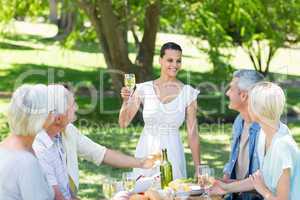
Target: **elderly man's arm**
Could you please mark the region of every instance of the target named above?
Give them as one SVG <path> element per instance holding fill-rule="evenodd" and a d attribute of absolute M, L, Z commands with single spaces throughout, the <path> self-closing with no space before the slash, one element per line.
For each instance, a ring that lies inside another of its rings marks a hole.
<path fill-rule="evenodd" d="M 146 159 L 140 159 L 129 156 L 117 151 L 109 149 L 101 145 L 96 143 L 87 137 L 79 133 L 80 132 L 76 129 L 73 130 L 74 131 L 76 130 L 77 140 L 77 148 L 79 155 L 83 158 L 93 162 L 98 165 L 99 165 L 103 162 L 114 167 L 125 168 L 150 168 L 153 166 L 154 162 L 154 157 L 150 156 Z"/>
<path fill-rule="evenodd" d="M 55 197 L 54 200 L 66 200 L 60 190 L 58 185 L 54 185 L 52 186 L 54 193 Z"/>
<path fill-rule="evenodd" d="M 149 158 L 141 159 L 135 158 L 113 150 L 107 149 L 106 153 L 105 154 L 103 162 L 114 167 L 123 168 L 151 168 L 153 165 L 154 160 L 150 157 Z"/>

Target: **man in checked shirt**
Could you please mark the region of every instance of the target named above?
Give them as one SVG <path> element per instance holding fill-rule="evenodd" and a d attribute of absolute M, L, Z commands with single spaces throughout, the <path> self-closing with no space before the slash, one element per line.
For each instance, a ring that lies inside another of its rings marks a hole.
<path fill-rule="evenodd" d="M 151 168 L 153 165 L 155 160 L 150 156 L 145 159 L 138 159 L 107 148 L 96 143 L 84 135 L 80 134 L 79 130 L 72 124 L 76 118 L 75 113 L 77 109 L 77 105 L 71 92 L 61 85 L 50 85 L 47 87 L 48 91 L 48 106 L 50 106 L 49 110 L 53 110 L 52 118 L 46 126 L 47 128 L 39 133 L 34 141 L 33 148 L 46 175 L 49 182 L 52 186 L 55 193 L 55 200 L 71 200 L 76 199 L 76 195 L 79 185 L 78 156 L 87 160 L 91 161 L 97 165 L 104 163 L 114 167 L 135 168 Z"/>

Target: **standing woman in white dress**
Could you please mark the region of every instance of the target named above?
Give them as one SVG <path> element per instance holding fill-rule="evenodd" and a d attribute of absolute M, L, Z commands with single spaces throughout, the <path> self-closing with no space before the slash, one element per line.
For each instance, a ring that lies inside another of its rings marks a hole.
<path fill-rule="evenodd" d="M 161 151 L 161 149 L 166 148 L 168 153 L 168 158 L 172 165 L 173 175 L 174 179 L 186 177 L 186 163 L 184 153 L 184 148 L 181 141 L 179 130 L 180 126 L 186 121 L 188 143 L 191 150 L 195 168 L 200 164 L 200 155 L 198 131 L 196 115 L 197 111 L 197 98 L 199 91 L 179 81 L 176 76 L 181 67 L 182 51 L 181 47 L 177 44 L 172 42 L 167 42 L 161 48 L 159 62 L 161 66 L 161 73 L 159 78 L 155 80 L 142 83 L 136 85 L 136 89 L 133 93 L 128 88 L 123 87 L 121 91 L 121 95 L 123 99 L 123 103 L 119 115 L 119 123 L 122 128 L 127 127 L 137 112 L 141 104 L 143 104 L 143 118 L 145 125 L 136 148 L 135 157 L 143 157 Z M 133 169 L 137 174 L 147 176 L 154 175 L 158 169 Z"/>

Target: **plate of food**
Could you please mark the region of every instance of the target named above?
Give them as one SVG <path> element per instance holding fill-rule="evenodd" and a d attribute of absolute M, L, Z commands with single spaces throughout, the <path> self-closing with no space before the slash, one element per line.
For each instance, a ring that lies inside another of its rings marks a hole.
<path fill-rule="evenodd" d="M 191 183 L 194 181 L 190 179 L 177 179 L 169 183 L 169 188 L 170 188 L 174 191 L 175 195 L 175 196 L 183 198 L 186 196 L 200 196 L 204 191 L 200 186 L 194 183 Z"/>

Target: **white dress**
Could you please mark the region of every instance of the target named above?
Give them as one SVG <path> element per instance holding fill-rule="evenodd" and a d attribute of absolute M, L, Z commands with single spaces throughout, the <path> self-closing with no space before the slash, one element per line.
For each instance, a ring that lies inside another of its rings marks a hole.
<path fill-rule="evenodd" d="M 199 91 L 188 85 L 184 85 L 177 97 L 170 102 L 166 103 L 161 102 L 155 92 L 154 88 L 153 81 L 149 81 L 137 85 L 136 93 L 141 99 L 143 106 L 143 117 L 145 125 L 138 143 L 136 150 L 135 157 L 140 158 L 145 157 L 150 154 L 156 153 L 161 151 L 161 149 L 166 148 L 168 155 L 168 160 L 172 163 L 173 177 L 175 179 L 186 177 L 186 163 L 184 153 L 184 148 L 181 141 L 179 129 L 185 120 L 187 106 L 197 99 Z M 150 176 L 155 174 L 159 171 L 158 167 L 154 169 L 134 169 L 135 174 L 138 175 Z"/>

